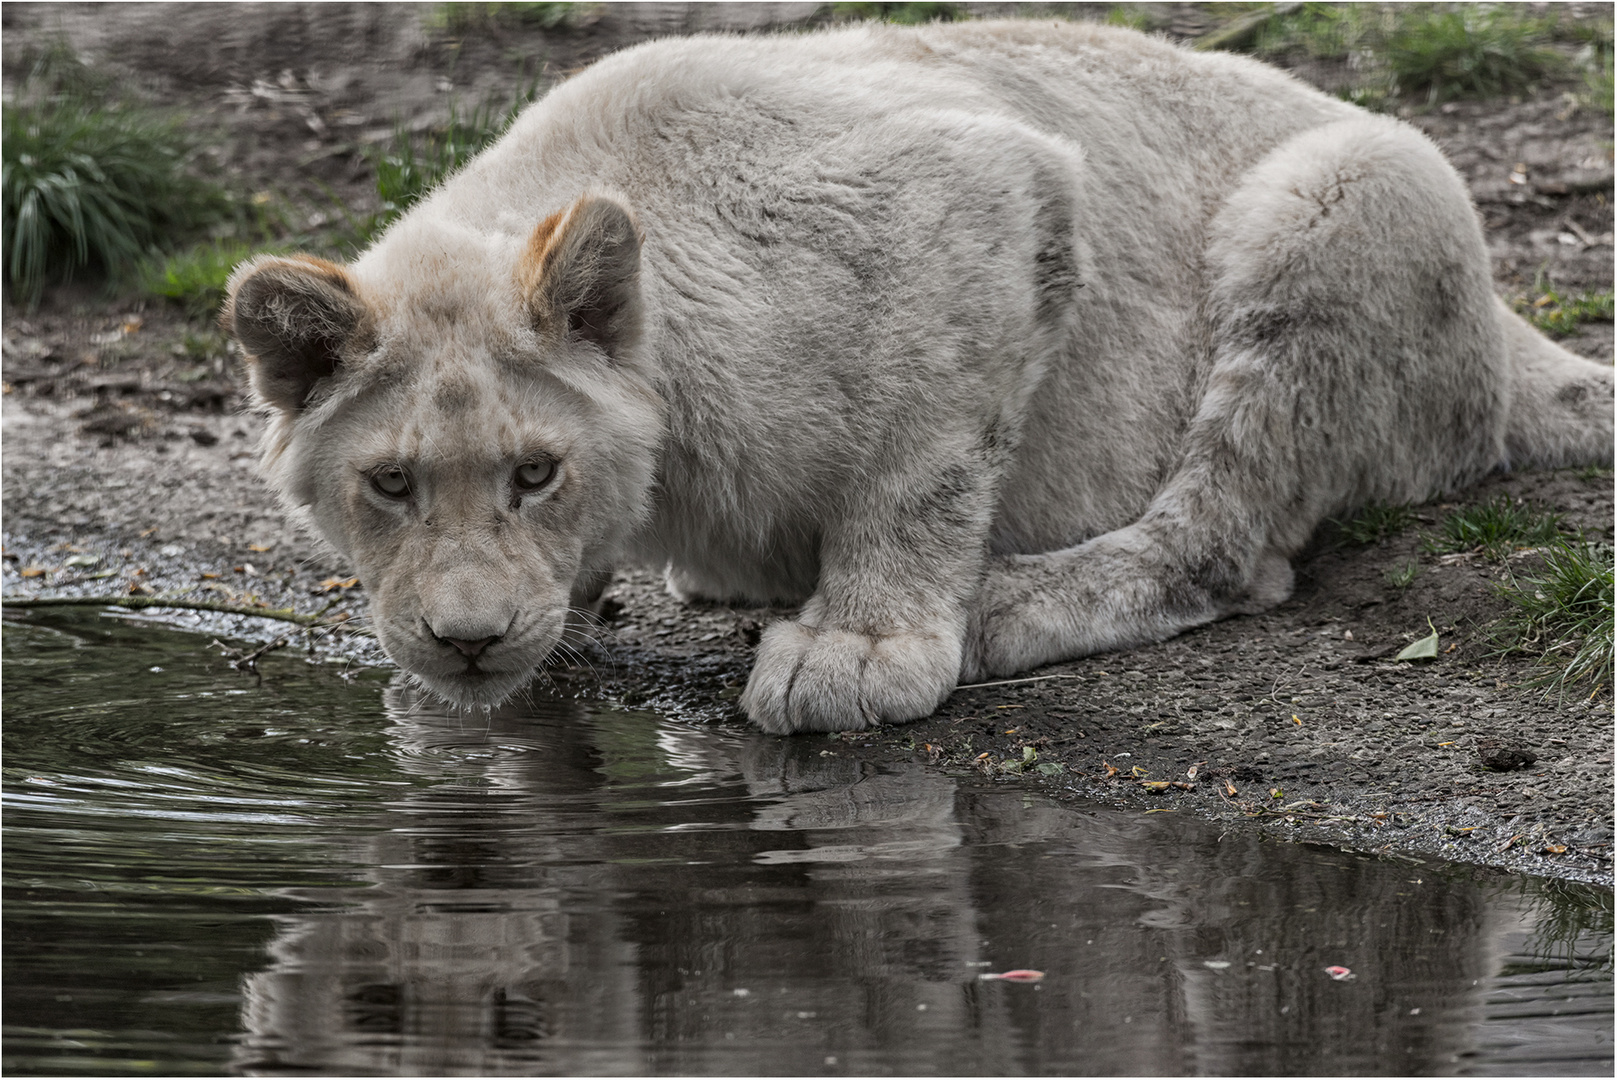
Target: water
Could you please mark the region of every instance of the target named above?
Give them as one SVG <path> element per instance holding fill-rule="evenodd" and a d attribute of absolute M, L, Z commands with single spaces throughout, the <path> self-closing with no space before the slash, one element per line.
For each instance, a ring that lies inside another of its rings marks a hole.
<path fill-rule="evenodd" d="M 543 700 L 489 720 L 445 715 L 374 675 L 349 680 L 281 653 L 264 661 L 262 681 L 231 671 L 203 639 L 109 617 L 49 615 L 4 625 L 4 1071 L 19 1073 L 659 1074 L 1611 1074 L 1612 1069 L 1612 911 L 1611 892 L 1436 864 L 1376 860 L 1219 829 L 1183 815 L 1083 807 L 905 765 L 861 768 L 822 738 L 779 739 L 591 703 Z M 1044 970 L 1037 984 L 979 979 L 1015 967 Z M 1327 965 L 1351 967 L 1352 980 L 1332 980 Z"/>

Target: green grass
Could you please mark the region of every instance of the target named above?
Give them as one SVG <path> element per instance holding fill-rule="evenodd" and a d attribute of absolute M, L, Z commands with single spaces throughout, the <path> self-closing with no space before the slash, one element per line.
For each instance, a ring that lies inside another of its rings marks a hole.
<path fill-rule="evenodd" d="M 1246 50 L 1267 57 L 1304 55 L 1319 59 L 1344 59 L 1356 51 L 1367 49 L 1382 37 L 1394 19 L 1381 4 L 1304 3 L 1294 11 L 1276 15 L 1263 23 L 1252 36 Z"/>
<path fill-rule="evenodd" d="M 228 278 L 237 265 L 252 255 L 272 248 L 256 247 L 238 239 L 227 238 L 207 242 L 147 261 L 141 266 L 138 277 L 143 292 L 164 298 L 182 307 L 194 318 L 208 318 L 216 314 L 223 302 Z"/>
<path fill-rule="evenodd" d="M 577 25 L 583 17 L 599 5 L 584 3 L 552 2 L 460 2 L 436 4 L 430 9 L 426 18 L 428 27 L 454 34 L 516 26 L 538 27 L 544 29 L 559 29 Z"/>
<path fill-rule="evenodd" d="M 1413 510 L 1406 504 L 1396 505 L 1373 501 L 1361 508 L 1351 519 L 1333 521 L 1342 539 L 1354 545 L 1368 545 L 1398 534 L 1411 526 L 1415 520 Z"/>
<path fill-rule="evenodd" d="M 968 17 L 961 4 L 942 2 L 838 2 L 831 4 L 833 17 L 839 20 L 865 20 L 907 25 L 916 25 L 939 21 L 952 21 Z"/>
<path fill-rule="evenodd" d="M 1104 21 L 1107 25 L 1127 28 L 1147 32 L 1157 29 L 1159 25 L 1158 19 L 1146 8 L 1135 4 L 1120 4 L 1112 7 L 1108 12 Z"/>
<path fill-rule="evenodd" d="M 535 83 L 519 93 L 513 101 L 503 105 L 487 101 L 465 114 L 452 104 L 446 123 L 416 134 L 399 127 L 390 145 L 371 151 L 370 162 L 376 174 L 376 188 L 381 203 L 379 211 L 367 218 L 353 223 L 356 244 L 363 245 L 376 237 L 393 221 L 503 134 L 521 110 L 539 94 Z"/>
<path fill-rule="evenodd" d="M 1384 572 L 1384 578 L 1390 587 L 1400 590 L 1406 589 L 1415 579 L 1419 572 L 1419 562 L 1411 561 L 1393 567 Z"/>
<path fill-rule="evenodd" d="M 1589 321 L 1612 321 L 1614 314 L 1614 292 L 1608 289 L 1602 292 L 1588 292 L 1565 296 L 1553 290 L 1545 291 L 1532 303 L 1519 305 L 1519 310 L 1540 330 L 1563 337 L 1574 332 L 1579 324 Z"/>
<path fill-rule="evenodd" d="M 1489 559 L 1500 560 L 1516 549 L 1553 545 L 1563 541 L 1560 515 L 1502 495 L 1494 500 L 1453 512 L 1442 522 L 1438 533 L 1423 538 L 1423 548 L 1433 553 L 1479 552 Z"/>
<path fill-rule="evenodd" d="M 224 217 L 230 202 L 221 189 L 189 173 L 187 166 L 193 143 L 176 122 L 160 114 L 107 99 L 98 82 L 54 53 L 47 53 L 48 62 L 36 63 L 0 116 L 0 192 L 6 284 L 16 297 L 35 304 L 47 284 L 88 273 L 114 274 L 131 269 L 154 249 Z"/>
<path fill-rule="evenodd" d="M 1513 576 L 1503 590 L 1515 610 L 1505 624 L 1510 649 L 1536 652 L 1559 672 L 1541 681 L 1560 693 L 1580 684 L 1591 686 L 1594 693 L 1611 682 L 1613 666 L 1613 550 L 1610 545 L 1589 543 L 1580 538 L 1563 538 L 1544 551 L 1540 570 Z"/>
<path fill-rule="evenodd" d="M 1614 115 L 1614 87 L 1613 68 L 1609 50 L 1603 66 L 1586 69 L 1584 75 L 1585 90 L 1584 99 L 1590 106 L 1610 116 Z"/>
<path fill-rule="evenodd" d="M 1554 41 L 1601 35 L 1598 26 L 1560 22 L 1555 12 L 1541 13 L 1523 5 L 1483 3 L 1393 4 L 1304 3 L 1295 10 L 1275 14 L 1235 47 L 1266 57 L 1304 57 L 1352 62 L 1356 74 L 1354 86 L 1342 92 L 1344 97 L 1375 108 L 1389 96 L 1423 96 L 1429 105 L 1455 98 L 1486 98 L 1525 92 L 1567 67 L 1566 59 L 1552 47 Z M 1263 10 L 1242 5 L 1229 5 L 1230 9 Z"/>
<path fill-rule="evenodd" d="M 1455 4 L 1411 5 L 1382 45 L 1383 56 L 1402 93 L 1423 94 L 1432 103 L 1458 98 L 1485 98 L 1525 92 L 1564 66 L 1562 57 L 1549 47 L 1554 35 L 1555 18 L 1539 15 L 1521 4 Z"/>

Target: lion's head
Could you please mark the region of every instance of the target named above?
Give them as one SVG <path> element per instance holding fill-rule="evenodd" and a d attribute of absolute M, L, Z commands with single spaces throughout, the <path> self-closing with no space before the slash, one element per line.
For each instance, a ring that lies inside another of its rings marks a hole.
<path fill-rule="evenodd" d="M 586 197 L 545 220 L 524 239 L 414 214 L 348 268 L 305 256 L 255 258 L 233 275 L 223 321 L 244 348 L 254 403 L 270 414 L 262 470 L 284 502 L 353 563 L 369 592 L 374 628 L 389 655 L 427 687 L 457 706 L 493 705 L 520 689 L 561 640 L 576 593 L 610 567 L 615 549 L 646 517 L 663 412 L 641 349 L 640 232 L 626 208 L 610 197 Z"/>

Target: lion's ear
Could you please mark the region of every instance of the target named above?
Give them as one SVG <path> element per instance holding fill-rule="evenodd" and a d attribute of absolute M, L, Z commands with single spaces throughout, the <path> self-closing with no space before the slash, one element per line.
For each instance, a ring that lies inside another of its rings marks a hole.
<path fill-rule="evenodd" d="M 358 338 L 367 323 L 367 312 L 344 269 L 324 260 L 302 255 L 287 257 L 261 256 L 238 267 L 227 286 L 228 298 L 220 318 L 224 330 L 237 338 L 246 353 L 252 391 L 258 401 L 291 413 L 303 408 L 316 383 L 336 373 L 345 350 Z"/>
<path fill-rule="evenodd" d="M 518 280 L 536 329 L 597 345 L 616 358 L 622 358 L 639 338 L 642 317 L 639 281 L 641 235 L 632 215 L 623 205 L 606 197 L 586 196 L 539 224 L 530 238 L 517 268 Z"/>

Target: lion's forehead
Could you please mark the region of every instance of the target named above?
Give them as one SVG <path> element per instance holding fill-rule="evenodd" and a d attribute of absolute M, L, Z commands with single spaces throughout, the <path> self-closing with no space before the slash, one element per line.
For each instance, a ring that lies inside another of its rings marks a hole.
<path fill-rule="evenodd" d="M 424 465 L 493 465 L 535 451 L 562 457 L 571 453 L 584 428 L 577 401 L 538 371 L 525 378 L 491 356 L 470 363 L 441 355 L 416 358 L 401 378 L 393 378 L 354 419 L 364 432 L 364 453 L 374 457 Z"/>

